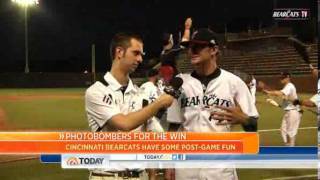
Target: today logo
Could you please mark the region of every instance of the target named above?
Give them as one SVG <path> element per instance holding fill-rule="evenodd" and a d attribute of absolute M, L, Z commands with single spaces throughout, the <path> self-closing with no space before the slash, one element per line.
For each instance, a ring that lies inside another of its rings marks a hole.
<path fill-rule="evenodd" d="M 69 165 L 79 165 L 80 163 L 79 159 L 75 157 L 71 157 L 67 159 L 66 164 Z"/>
<path fill-rule="evenodd" d="M 91 158 L 75 157 L 71 157 L 67 159 L 66 164 L 71 166 L 75 165 L 73 166 L 80 165 L 102 165 L 104 160 L 104 158 Z"/>
<path fill-rule="evenodd" d="M 109 155 L 85 155 L 67 154 L 62 154 L 61 159 L 62 159 L 61 163 L 61 167 L 64 168 L 72 168 L 77 169 L 86 168 L 105 168 L 109 163 Z"/>

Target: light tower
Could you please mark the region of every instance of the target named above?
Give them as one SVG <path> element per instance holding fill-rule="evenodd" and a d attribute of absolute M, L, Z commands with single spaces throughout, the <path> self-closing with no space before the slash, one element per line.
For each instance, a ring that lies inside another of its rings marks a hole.
<path fill-rule="evenodd" d="M 37 5 L 40 2 L 37 0 L 12 0 L 12 2 L 16 3 L 24 8 L 24 12 L 25 26 L 25 73 L 29 73 L 29 56 L 28 39 L 28 7 Z"/>

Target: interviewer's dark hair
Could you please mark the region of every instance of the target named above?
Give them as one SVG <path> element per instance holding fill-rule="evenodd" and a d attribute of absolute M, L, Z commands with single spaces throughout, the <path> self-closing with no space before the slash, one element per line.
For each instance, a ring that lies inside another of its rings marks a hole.
<path fill-rule="evenodd" d="M 140 42 L 142 42 L 143 41 L 141 37 L 139 35 L 132 33 L 117 33 L 112 39 L 110 45 L 110 50 L 109 48 L 111 60 L 113 60 L 115 57 L 115 50 L 117 47 L 121 47 L 125 49 L 126 50 L 129 46 L 130 48 L 131 43 L 131 39 L 134 39 Z"/>

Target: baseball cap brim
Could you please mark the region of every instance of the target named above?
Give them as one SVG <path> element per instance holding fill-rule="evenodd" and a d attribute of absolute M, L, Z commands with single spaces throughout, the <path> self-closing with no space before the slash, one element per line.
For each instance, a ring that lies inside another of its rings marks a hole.
<path fill-rule="evenodd" d="M 207 45 L 215 45 L 217 44 L 210 43 L 206 41 L 192 40 L 188 41 L 184 41 L 180 43 L 180 45 L 186 48 L 187 48 L 192 44 Z"/>

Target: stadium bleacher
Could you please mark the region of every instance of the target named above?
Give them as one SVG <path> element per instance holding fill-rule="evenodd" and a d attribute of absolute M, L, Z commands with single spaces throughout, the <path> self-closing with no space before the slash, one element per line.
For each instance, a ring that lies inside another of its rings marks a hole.
<path fill-rule="evenodd" d="M 310 73 L 310 69 L 308 64 L 304 63 L 298 53 L 291 46 L 286 49 L 268 51 L 256 53 L 249 53 L 246 55 L 236 55 L 222 56 L 218 63 L 221 68 L 231 71 L 239 70 L 249 73 L 252 73 L 258 76 L 278 75 L 280 72 L 289 70 L 292 74 L 301 75 Z M 192 69 L 191 65 L 186 56 L 186 53 L 182 53 L 178 58 L 179 60 L 177 64 L 181 72 L 190 72 Z M 312 44 L 314 45 L 310 45 L 311 49 L 309 53 L 310 61 L 313 66 L 317 67 L 318 63 L 318 48 L 316 44 Z"/>

